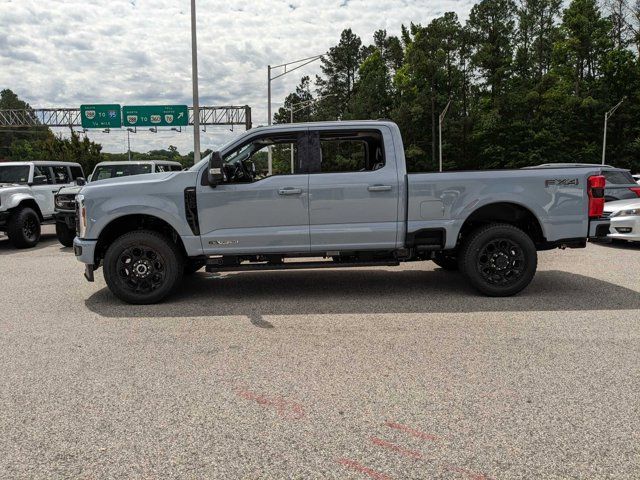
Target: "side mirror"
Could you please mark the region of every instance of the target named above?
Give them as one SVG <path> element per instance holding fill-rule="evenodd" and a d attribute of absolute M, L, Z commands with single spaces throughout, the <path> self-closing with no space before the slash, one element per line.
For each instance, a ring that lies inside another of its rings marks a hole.
<path fill-rule="evenodd" d="M 42 185 L 47 184 L 47 177 L 44 175 L 37 175 L 33 177 L 33 185 Z"/>
<path fill-rule="evenodd" d="M 77 177 L 75 181 L 77 186 L 83 186 L 88 182 L 82 177 Z"/>
<path fill-rule="evenodd" d="M 208 171 L 208 179 L 210 187 L 214 188 L 225 179 L 222 170 L 223 165 L 222 158 L 220 152 L 213 152 L 209 160 Z"/>

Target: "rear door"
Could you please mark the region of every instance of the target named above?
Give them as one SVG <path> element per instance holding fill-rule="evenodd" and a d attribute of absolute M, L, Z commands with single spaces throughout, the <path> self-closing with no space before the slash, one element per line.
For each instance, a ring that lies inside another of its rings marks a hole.
<path fill-rule="evenodd" d="M 398 219 L 399 182 L 390 132 L 385 129 L 336 129 L 326 128 L 309 132 L 318 153 L 318 163 L 312 166 L 309 181 L 310 238 L 312 251 L 392 249 L 396 248 L 399 224 Z"/>
<path fill-rule="evenodd" d="M 305 253 L 309 251 L 308 173 L 302 171 L 300 166 L 308 151 L 306 147 L 306 128 L 289 133 L 257 134 L 223 154 L 223 162 L 231 167 L 243 168 L 241 164 L 250 169 L 256 168 L 253 178 L 235 177 L 212 188 L 203 180 L 196 189 L 200 232 L 204 252 L 208 254 L 269 253 Z M 268 162 L 269 148 L 272 148 L 273 162 L 272 175 L 268 174 Z M 294 152 L 295 170 L 291 171 L 291 148 Z"/>

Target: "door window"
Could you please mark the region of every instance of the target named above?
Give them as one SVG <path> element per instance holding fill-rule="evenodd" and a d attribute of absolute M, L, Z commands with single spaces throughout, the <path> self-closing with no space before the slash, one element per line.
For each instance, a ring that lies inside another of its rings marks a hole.
<path fill-rule="evenodd" d="M 313 173 L 334 173 L 375 171 L 385 166 L 384 150 L 381 133 L 377 131 L 349 131 L 342 130 L 338 131 L 319 131 L 320 155 L 320 170 Z"/>
<path fill-rule="evenodd" d="M 53 184 L 53 179 L 50 167 L 46 166 L 35 166 L 34 169 L 34 177 L 39 176 L 45 176 L 47 180 L 46 183 L 49 184 Z"/>
<path fill-rule="evenodd" d="M 225 154 L 223 158 L 223 170 L 227 181 L 236 182 L 248 182 L 261 180 L 269 176 L 268 160 L 270 149 L 272 157 L 272 175 L 286 175 L 301 172 L 299 149 L 304 141 L 305 132 L 294 132 L 290 133 L 280 133 L 253 138 L 250 142 L 244 144 Z"/>
<path fill-rule="evenodd" d="M 78 178 L 84 177 L 83 169 L 79 166 L 71 166 L 70 168 L 71 176 L 72 180 L 76 180 Z"/>
<path fill-rule="evenodd" d="M 70 179 L 69 172 L 67 166 L 53 166 L 52 169 L 54 174 L 55 184 L 63 184 L 70 183 Z"/>

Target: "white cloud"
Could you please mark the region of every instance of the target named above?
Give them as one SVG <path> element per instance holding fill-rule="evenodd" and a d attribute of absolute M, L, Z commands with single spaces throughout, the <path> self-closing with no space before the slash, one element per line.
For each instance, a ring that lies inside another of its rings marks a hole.
<path fill-rule="evenodd" d="M 154 104 L 177 103 L 191 104 L 190 0 L 48 0 L 0 0 L 0 88 L 10 88 L 34 107 L 71 107 L 86 103 Z M 467 18 L 473 0 L 256 0 L 229 2 L 210 0 L 198 0 L 198 47 L 200 78 L 200 99 L 202 105 L 251 105 L 254 125 L 266 123 L 266 64 L 274 65 L 324 52 L 336 44 L 343 29 L 352 28 L 365 44 L 372 42 L 372 32 L 381 28 L 398 35 L 402 24 L 425 23 L 445 11 L 455 11 L 462 19 Z M 131 136 L 132 149 L 141 151 L 175 145 L 184 153 L 192 149 L 192 132 L 141 132 Z M 282 103 L 284 96 L 294 88 L 302 75 L 319 73 L 319 65 L 315 63 L 274 81 L 272 87 L 274 110 Z M 88 135 L 104 145 L 106 151 L 126 151 L 126 131 L 113 131 L 109 135 L 95 132 Z M 223 127 L 208 127 L 202 138 L 203 148 L 218 146 L 244 129 L 236 127 L 232 133 Z"/>

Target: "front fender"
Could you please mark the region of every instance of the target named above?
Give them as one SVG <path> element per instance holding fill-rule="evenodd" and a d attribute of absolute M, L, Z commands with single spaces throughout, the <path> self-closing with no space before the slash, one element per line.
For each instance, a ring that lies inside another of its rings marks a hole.
<path fill-rule="evenodd" d="M 174 197 L 161 197 L 150 195 L 135 195 L 109 198 L 98 201 L 87 201 L 85 205 L 87 209 L 88 221 L 86 239 L 97 239 L 104 228 L 116 219 L 129 215 L 147 215 L 156 217 L 168 223 L 180 236 L 188 236 L 193 235 L 184 217 L 182 197 L 179 204 Z"/>
<path fill-rule="evenodd" d="M 18 207 L 22 202 L 27 201 L 32 201 L 37 204 L 35 197 L 31 194 L 27 193 L 18 193 L 12 194 L 7 196 L 3 206 L 6 206 L 6 209 L 9 210 Z"/>

